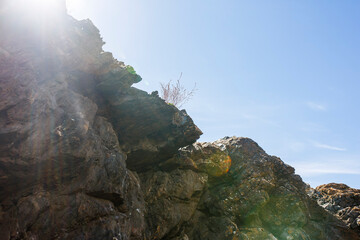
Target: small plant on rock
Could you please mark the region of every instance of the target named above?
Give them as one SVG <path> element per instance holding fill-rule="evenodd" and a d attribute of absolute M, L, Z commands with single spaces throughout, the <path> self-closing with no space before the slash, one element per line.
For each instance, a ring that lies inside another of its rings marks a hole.
<path fill-rule="evenodd" d="M 182 106 L 192 98 L 194 94 L 197 91 L 196 86 L 196 82 L 193 88 L 189 91 L 182 85 L 180 81 L 182 76 L 182 72 L 179 77 L 174 84 L 171 79 L 168 83 L 160 83 L 161 87 L 161 98 L 163 98 L 164 99 L 166 103 L 176 106 L 178 108 L 182 107 Z"/>

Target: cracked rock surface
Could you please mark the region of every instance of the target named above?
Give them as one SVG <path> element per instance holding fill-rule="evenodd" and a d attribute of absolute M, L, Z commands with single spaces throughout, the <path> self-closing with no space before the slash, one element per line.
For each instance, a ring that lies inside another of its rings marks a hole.
<path fill-rule="evenodd" d="M 318 204 L 329 212 L 333 214 L 344 222 L 348 227 L 357 231 L 360 237 L 360 190 L 351 188 L 345 184 L 333 183 L 321 185 L 313 189 L 309 188 L 308 191 L 309 196 L 316 200 Z"/>
<path fill-rule="evenodd" d="M 110 239 L 114 240 L 141 239 L 195 239 L 260 239 L 358 239 L 358 235 L 341 221 L 326 211 L 306 195 L 306 186 L 292 168 L 276 157 L 269 155 L 249 138 L 227 137 L 211 143 L 196 143 L 201 131 L 186 112 L 166 103 L 155 93 L 149 94 L 131 86 L 142 79 L 132 68 L 113 58 L 112 53 L 102 51 L 103 42 L 97 29 L 90 20 L 79 21 L 66 14 L 64 5 L 58 13 L 45 16 L 31 16 L 19 11 L 13 1 L 5 0 L 0 6 L 0 240 L 19 239 L 39 240 L 56 239 Z"/>
<path fill-rule="evenodd" d="M 103 43 L 98 30 L 90 20 L 77 21 L 66 14 L 65 9 L 44 19 L 32 16 L 16 17 L 22 13 L 11 1 L 1 5 L 0 18 L 0 201 L 0 239 L 113 239 L 144 239 L 146 231 L 146 223 L 144 219 L 145 203 L 137 174 L 128 169 L 127 165 L 145 167 L 175 153 L 178 148 L 194 142 L 201 133 L 187 114 L 167 104 L 156 95 L 151 95 L 130 86 L 134 83 L 140 81 L 141 77 L 129 69 L 125 64 L 114 59 L 111 54 L 102 50 Z M 147 159 L 134 157 L 140 151 Z"/>

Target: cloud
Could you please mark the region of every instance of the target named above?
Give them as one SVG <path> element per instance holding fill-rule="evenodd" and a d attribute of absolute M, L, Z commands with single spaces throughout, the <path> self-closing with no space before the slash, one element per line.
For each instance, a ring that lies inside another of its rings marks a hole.
<path fill-rule="evenodd" d="M 328 144 L 323 144 L 318 142 L 312 141 L 311 141 L 313 146 L 317 148 L 328 149 L 328 150 L 339 151 L 346 151 L 347 149 L 339 147 L 327 145 Z"/>
<path fill-rule="evenodd" d="M 355 157 L 348 157 L 344 156 L 337 159 L 321 158 L 323 159 L 314 159 L 302 162 L 298 162 L 293 164 L 296 170 L 296 172 L 302 176 L 313 176 L 327 174 L 360 174 L 359 156 Z"/>
<path fill-rule="evenodd" d="M 327 110 L 326 106 L 323 105 L 318 103 L 311 102 L 307 102 L 307 106 L 313 110 L 318 111 L 325 111 Z"/>
<path fill-rule="evenodd" d="M 345 167 L 337 165 L 331 166 L 325 163 L 321 164 L 320 163 L 317 163 L 313 164 L 307 164 L 303 166 L 302 165 L 294 166 L 296 170 L 296 172 L 302 176 L 311 176 L 325 174 L 360 174 L 360 169 L 354 169 L 351 167 Z"/>

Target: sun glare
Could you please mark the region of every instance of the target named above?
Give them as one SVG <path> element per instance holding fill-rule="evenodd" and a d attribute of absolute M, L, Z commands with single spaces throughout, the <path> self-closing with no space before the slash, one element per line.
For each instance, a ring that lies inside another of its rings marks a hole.
<path fill-rule="evenodd" d="M 11 1 L 7 1 L 10 9 L 17 12 L 22 14 L 22 16 L 50 17 L 54 15 L 54 14 L 58 14 L 65 11 L 65 4 L 63 0 L 9 0 Z"/>
<path fill-rule="evenodd" d="M 67 9 L 70 13 L 74 10 L 75 10 L 79 9 L 79 5 L 82 3 L 78 0 L 66 0 L 66 5 Z"/>

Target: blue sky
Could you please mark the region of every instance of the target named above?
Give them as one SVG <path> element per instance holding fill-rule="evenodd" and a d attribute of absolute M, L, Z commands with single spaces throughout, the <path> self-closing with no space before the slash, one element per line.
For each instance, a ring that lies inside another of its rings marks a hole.
<path fill-rule="evenodd" d="M 159 83 L 177 79 L 182 72 L 182 83 L 191 90 L 195 82 L 198 90 L 193 98 L 183 106 L 204 133 L 199 141 L 212 141 L 225 136 L 242 136 L 252 138 L 269 154 L 278 156 L 285 162 L 295 167 L 297 173 L 301 175 L 304 181 L 314 186 L 330 182 L 341 182 L 360 189 L 360 115 L 359 110 L 360 92 L 360 1 L 303 0 L 241 1 L 139 0 L 68 0 L 69 13 L 78 19 L 90 18 L 99 29 L 106 43 L 104 49 L 113 53 L 117 59 L 133 66 L 143 79 L 136 87 L 150 92 L 161 88 Z"/>

